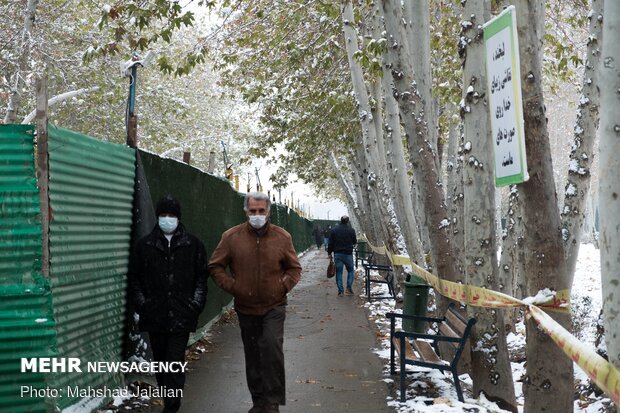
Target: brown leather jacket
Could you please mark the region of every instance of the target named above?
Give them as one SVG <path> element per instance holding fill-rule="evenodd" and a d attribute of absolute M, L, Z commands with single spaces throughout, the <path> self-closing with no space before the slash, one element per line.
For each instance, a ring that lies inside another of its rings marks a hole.
<path fill-rule="evenodd" d="M 236 310 L 243 314 L 254 315 L 263 315 L 276 306 L 286 303 L 286 294 L 299 282 L 301 275 L 301 267 L 289 233 L 280 227 L 270 223 L 260 231 L 256 231 L 247 222 L 236 226 L 224 232 L 218 245 L 212 255 L 208 265 L 209 271 L 218 286 L 233 295 Z M 231 275 L 227 274 L 226 269 L 228 265 L 231 270 Z"/>

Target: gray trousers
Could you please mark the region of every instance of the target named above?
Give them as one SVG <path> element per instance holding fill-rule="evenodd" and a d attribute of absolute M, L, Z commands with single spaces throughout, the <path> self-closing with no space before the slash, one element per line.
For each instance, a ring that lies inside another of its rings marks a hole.
<path fill-rule="evenodd" d="M 283 344 L 284 323 L 286 315 L 286 305 L 281 305 L 271 310 L 263 316 L 256 316 L 237 313 L 239 321 L 244 348 L 246 369 L 246 376 L 248 387 L 255 405 L 275 404 L 284 405 L 286 400 L 285 391 L 285 374 Z"/>

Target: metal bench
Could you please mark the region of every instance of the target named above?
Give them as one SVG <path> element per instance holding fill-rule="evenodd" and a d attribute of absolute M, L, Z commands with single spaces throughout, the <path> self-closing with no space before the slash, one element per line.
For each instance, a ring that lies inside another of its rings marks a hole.
<path fill-rule="evenodd" d="M 460 315 L 455 305 L 451 302 L 443 318 L 438 318 L 409 315 L 391 312 L 386 314 L 390 321 L 390 368 L 391 374 L 395 374 L 395 354 L 398 353 L 400 362 L 400 402 L 406 402 L 406 365 L 408 364 L 451 372 L 457 392 L 458 399 L 462 402 L 464 401 L 458 376 L 457 367 L 460 358 L 476 320 L 472 318 L 467 320 Z M 422 320 L 428 323 L 436 323 L 436 331 L 432 333 L 419 333 L 395 330 L 395 322 L 397 318 L 415 320 Z M 449 343 L 453 348 L 455 354 L 451 357 L 443 357 L 439 350 L 439 342 Z"/>
<path fill-rule="evenodd" d="M 365 251 L 364 253 L 360 252 L 358 247 L 357 246 L 354 248 L 355 258 L 355 268 L 357 269 L 359 265 L 358 263 L 365 264 L 369 264 L 374 262 L 374 252 L 372 251 Z"/>
<path fill-rule="evenodd" d="M 393 286 L 394 276 L 392 267 L 388 265 L 381 265 L 369 263 L 365 263 L 363 264 L 365 275 L 365 290 L 368 300 L 374 299 L 391 298 L 395 298 L 395 294 Z M 371 283 L 375 283 L 386 284 L 388 288 L 389 296 L 372 296 L 370 287 Z M 375 270 L 380 275 L 374 275 L 370 273 Z"/>

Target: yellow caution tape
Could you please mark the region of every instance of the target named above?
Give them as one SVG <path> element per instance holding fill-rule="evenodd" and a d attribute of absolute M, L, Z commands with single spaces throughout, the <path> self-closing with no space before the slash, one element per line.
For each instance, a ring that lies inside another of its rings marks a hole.
<path fill-rule="evenodd" d="M 414 264 L 410 264 L 414 273 L 428 282 L 436 291 L 445 296 L 468 305 L 480 307 L 493 308 L 513 308 L 517 307 L 528 306 L 528 303 L 506 294 L 485 288 L 481 287 L 463 284 L 442 279 L 418 266 Z M 537 305 L 553 311 L 566 313 L 569 312 L 569 306 L 570 294 L 569 290 L 562 290 L 553 293 L 548 302 Z"/>
<path fill-rule="evenodd" d="M 409 257 L 404 255 L 389 254 L 388 257 L 392 263 L 394 265 L 398 266 L 411 265 L 411 261 Z"/>
<path fill-rule="evenodd" d="M 541 309 L 534 305 L 530 305 L 527 316 L 533 318 L 539 328 L 545 332 L 563 351 L 570 358 L 596 383 L 598 387 L 610 397 L 616 405 L 620 406 L 620 372 L 610 363 L 599 355 L 585 344 L 573 336 L 552 318 Z"/>
<path fill-rule="evenodd" d="M 442 279 L 411 262 L 410 258 L 405 255 L 399 255 L 393 254 L 384 247 L 377 247 L 373 245 L 366 239 L 366 241 L 372 250 L 377 254 L 386 255 L 392 264 L 398 266 L 408 265 L 416 275 L 422 278 L 438 292 L 447 297 L 465 304 L 474 306 L 492 308 L 510 308 L 528 306 L 528 303 L 503 293 L 484 288 L 450 281 Z M 564 312 L 569 312 L 570 291 L 566 290 L 562 290 L 554 293 L 549 303 L 539 304 L 539 306 L 553 311 Z"/>

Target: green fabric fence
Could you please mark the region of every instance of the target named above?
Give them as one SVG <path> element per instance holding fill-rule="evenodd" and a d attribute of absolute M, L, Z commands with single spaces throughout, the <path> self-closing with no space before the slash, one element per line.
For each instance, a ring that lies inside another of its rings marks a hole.
<path fill-rule="evenodd" d="M 182 221 L 188 230 L 203 240 L 209 257 L 217 245 L 224 231 L 244 221 L 243 201 L 244 195 L 234 190 L 228 180 L 210 175 L 186 164 L 170 159 L 165 159 L 147 152 L 140 152 L 154 205 L 164 195 L 171 194 L 178 198 L 182 209 Z M 281 204 L 273 204 L 271 212 L 271 221 L 291 233 L 296 250 L 301 253 L 312 245 L 312 221 L 300 217 L 294 212 Z M 209 290 L 206 307 L 199 319 L 199 325 L 206 329 L 231 301 L 231 297 L 216 286 L 213 281 L 209 279 Z"/>

